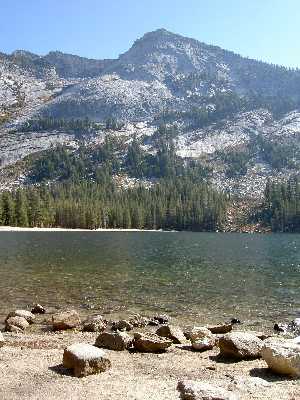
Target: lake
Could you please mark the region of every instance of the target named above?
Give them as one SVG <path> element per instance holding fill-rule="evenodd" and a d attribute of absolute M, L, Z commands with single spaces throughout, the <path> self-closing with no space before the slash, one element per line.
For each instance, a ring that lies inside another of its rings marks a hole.
<path fill-rule="evenodd" d="M 300 235 L 279 234 L 259 235 L 211 233 L 166 232 L 0 232 L 0 313 L 1 319 L 12 309 L 25 307 L 37 301 L 50 309 L 74 307 L 82 313 L 101 313 L 121 316 L 136 312 L 151 314 L 158 312 L 167 313 L 180 323 L 215 323 L 236 317 L 244 321 L 246 326 L 258 329 L 262 327 L 269 328 L 277 321 L 288 321 L 300 315 Z"/>

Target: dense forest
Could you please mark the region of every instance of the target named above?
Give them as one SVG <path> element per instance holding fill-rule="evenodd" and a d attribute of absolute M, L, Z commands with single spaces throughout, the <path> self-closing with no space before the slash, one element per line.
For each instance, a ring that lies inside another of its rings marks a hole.
<path fill-rule="evenodd" d="M 273 183 L 268 181 L 266 187 L 265 191 L 264 210 L 262 214 L 264 222 L 271 226 L 272 231 L 281 232 L 300 232 L 300 185 L 298 180 L 292 180 L 287 183 Z"/>

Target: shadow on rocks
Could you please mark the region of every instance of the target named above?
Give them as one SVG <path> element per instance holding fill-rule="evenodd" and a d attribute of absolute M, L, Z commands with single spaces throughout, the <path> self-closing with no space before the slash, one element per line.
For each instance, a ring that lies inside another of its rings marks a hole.
<path fill-rule="evenodd" d="M 66 368 L 61 364 L 60 364 L 53 366 L 49 367 L 49 369 L 57 374 L 65 376 L 73 376 L 71 370 Z"/>
<path fill-rule="evenodd" d="M 278 375 L 273 372 L 267 367 L 263 368 L 254 368 L 250 370 L 249 374 L 253 377 L 258 377 L 263 379 L 269 382 L 278 382 L 291 381 L 295 381 L 298 379 L 294 377 L 293 377 Z"/>
<path fill-rule="evenodd" d="M 209 359 L 217 363 L 228 364 L 235 364 L 243 360 L 241 360 L 234 358 L 225 357 L 220 354 L 216 355 L 213 355 L 209 356 Z"/>

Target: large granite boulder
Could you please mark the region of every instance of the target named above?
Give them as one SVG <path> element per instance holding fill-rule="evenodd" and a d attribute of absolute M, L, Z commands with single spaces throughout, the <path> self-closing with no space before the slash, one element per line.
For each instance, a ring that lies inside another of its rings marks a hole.
<path fill-rule="evenodd" d="M 3 335 L 0 331 L 0 348 L 4 346 L 5 344 L 5 340 Z"/>
<path fill-rule="evenodd" d="M 161 337 L 155 334 L 145 334 L 137 332 L 134 335 L 133 345 L 136 350 L 142 352 L 150 352 L 154 353 L 159 352 L 163 352 L 173 344 L 173 343 L 170 339 L 164 338 Z"/>
<path fill-rule="evenodd" d="M 177 326 L 173 325 L 164 325 L 157 329 L 156 334 L 159 336 L 164 337 L 169 339 L 175 344 L 182 344 L 187 343 L 187 340 L 181 328 Z"/>
<path fill-rule="evenodd" d="M 109 359 L 105 357 L 105 352 L 97 347 L 88 344 L 80 343 L 71 345 L 64 350 L 63 359 L 63 367 L 73 370 L 74 376 L 79 377 L 83 377 L 88 375 L 95 374 L 106 371 L 111 367 L 111 363 Z"/>
<path fill-rule="evenodd" d="M 35 316 L 34 314 L 27 310 L 23 310 L 19 309 L 12 312 L 10 312 L 6 318 L 6 320 L 12 317 L 21 317 L 25 319 L 29 324 L 32 324 L 34 322 Z"/>
<path fill-rule="evenodd" d="M 19 333 L 23 331 L 30 326 L 29 325 L 29 324 L 25 318 L 17 316 L 13 316 L 15 317 L 9 317 L 5 322 L 5 330 L 9 332 Z"/>
<path fill-rule="evenodd" d="M 104 318 L 100 315 L 98 315 L 87 319 L 83 324 L 83 331 L 90 332 L 102 332 L 106 329 L 107 325 L 107 321 L 103 319 Z"/>
<path fill-rule="evenodd" d="M 133 338 L 125 332 L 115 331 L 117 332 L 104 332 L 99 335 L 96 340 L 95 345 L 95 346 L 112 350 L 119 351 L 125 350 L 130 348 L 132 344 Z"/>
<path fill-rule="evenodd" d="M 230 332 L 219 338 L 220 355 L 226 357 L 238 359 L 240 360 L 245 359 L 254 359 L 260 357 L 260 353 L 264 343 L 261 339 L 257 338 L 254 334 L 243 332 Z"/>
<path fill-rule="evenodd" d="M 52 320 L 53 330 L 57 331 L 58 330 L 62 330 L 78 328 L 80 326 L 81 322 L 78 312 L 74 310 L 69 310 L 67 311 L 59 312 L 55 314 L 52 316 Z"/>
<path fill-rule="evenodd" d="M 261 355 L 268 365 L 268 366 L 273 372 L 284 375 L 289 375 L 293 376 L 300 377 L 300 344 L 299 344 L 293 340 L 287 340 L 269 339 L 264 342 L 263 347 L 261 351 Z"/>
<path fill-rule="evenodd" d="M 185 381 L 180 381 L 177 386 L 177 390 L 180 392 L 180 398 L 183 400 L 238 400 L 239 398 L 237 395 L 219 386 L 203 381 L 195 381 L 187 380 Z"/>

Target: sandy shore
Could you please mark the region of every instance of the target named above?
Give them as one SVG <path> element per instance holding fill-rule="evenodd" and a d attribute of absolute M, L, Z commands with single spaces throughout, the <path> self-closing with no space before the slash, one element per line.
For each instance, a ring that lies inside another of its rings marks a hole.
<path fill-rule="evenodd" d="M 0 233 L 1 231 L 8 232 L 20 231 L 37 232 L 71 232 L 176 232 L 174 231 L 153 230 L 131 229 L 103 229 L 105 228 L 90 230 L 92 229 L 83 229 L 75 228 L 73 229 L 53 227 L 54 228 L 45 228 L 33 227 L 35 228 L 22 227 L 0 226 Z"/>
<path fill-rule="evenodd" d="M 0 349 L 0 398 L 7 400 L 40 400 L 44 399 L 53 400 L 67 399 L 72 400 L 80 400 L 84 399 L 97 400 L 111 399 L 118 400 L 130 399 L 147 400 L 168 400 L 181 399 L 176 389 L 178 381 L 188 379 L 205 381 L 219 385 L 236 393 L 241 400 L 293 400 L 300 399 L 300 381 L 279 377 L 269 372 L 264 361 L 260 360 L 233 362 L 225 362 L 218 359 L 218 349 L 201 353 L 192 351 L 188 347 L 177 345 L 164 354 L 155 354 L 137 353 L 126 351 L 106 351 L 108 357 L 111 361 L 112 367 L 108 372 L 79 379 L 71 376 L 69 371 L 63 368 L 61 364 L 62 360 L 63 348 L 71 343 L 82 342 L 93 344 L 98 334 L 77 332 L 73 333 L 16 334 L 6 333 L 7 345 Z"/>

